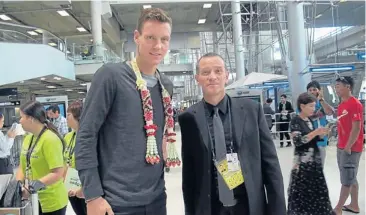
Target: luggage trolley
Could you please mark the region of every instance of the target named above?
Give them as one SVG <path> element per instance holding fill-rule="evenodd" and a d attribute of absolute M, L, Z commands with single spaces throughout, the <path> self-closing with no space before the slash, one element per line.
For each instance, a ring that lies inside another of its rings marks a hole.
<path fill-rule="evenodd" d="M 29 199 L 26 200 L 22 200 L 22 206 L 20 207 L 0 207 L 0 215 L 38 215 L 39 213 L 39 202 L 38 193 L 33 191 L 30 195 Z M 11 175 L 0 175 L 0 200 L 4 194 L 11 180 L 13 180 L 13 175 L 9 174 Z"/>

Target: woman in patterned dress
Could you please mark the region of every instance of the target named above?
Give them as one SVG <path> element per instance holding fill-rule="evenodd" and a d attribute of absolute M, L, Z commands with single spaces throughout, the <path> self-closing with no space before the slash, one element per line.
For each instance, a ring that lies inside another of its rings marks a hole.
<path fill-rule="evenodd" d="M 314 113 L 316 98 L 307 93 L 302 93 L 297 100 L 297 106 L 300 113 L 291 120 L 290 127 L 293 140 L 295 146 L 293 167 L 291 173 L 290 184 L 288 190 L 288 215 L 329 215 L 334 214 L 332 208 L 329 197 L 329 194 L 325 178 L 323 172 L 320 154 L 319 150 L 317 146 L 317 141 L 323 136 L 328 133 L 328 129 L 324 128 L 313 129 L 312 122 L 309 118 Z"/>

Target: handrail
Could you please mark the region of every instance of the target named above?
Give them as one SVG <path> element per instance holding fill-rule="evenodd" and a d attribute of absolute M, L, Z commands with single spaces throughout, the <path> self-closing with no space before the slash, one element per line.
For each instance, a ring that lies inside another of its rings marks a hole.
<path fill-rule="evenodd" d="M 343 33 L 353 28 L 355 26 L 348 26 L 346 27 L 338 27 L 334 30 L 325 35 L 324 35 L 320 37 L 315 40 L 314 39 L 314 43 L 316 43 L 320 41 L 321 40 L 332 37 L 340 33 Z"/>
<path fill-rule="evenodd" d="M 14 30 L 0 29 L 0 31 L 6 32 L 10 32 L 17 33 L 26 37 L 27 38 L 35 41 L 38 42 L 37 40 L 21 32 L 15 31 Z"/>
<path fill-rule="evenodd" d="M 65 43 L 64 40 L 50 32 L 44 29 L 38 27 L 30 26 L 21 25 L 12 23 L 4 22 L 0 21 L 0 24 L 5 25 L 17 27 L 24 28 L 32 29 L 33 30 L 43 30 L 41 31 L 45 32 L 50 35 L 58 39 L 59 40 L 60 40 L 64 43 Z"/>

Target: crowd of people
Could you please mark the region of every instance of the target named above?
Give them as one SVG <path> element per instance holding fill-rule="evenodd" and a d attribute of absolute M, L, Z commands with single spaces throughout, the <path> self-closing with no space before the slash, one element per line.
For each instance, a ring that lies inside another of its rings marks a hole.
<path fill-rule="evenodd" d="M 40 103 L 33 101 L 27 102 L 20 107 L 21 125 L 29 134 L 25 136 L 22 147 L 20 166 L 15 176 L 23 185 L 23 198 L 29 197 L 29 188 L 39 193 L 40 214 L 55 215 L 65 215 L 69 200 L 76 215 L 112 215 L 116 214 L 133 215 L 165 215 L 167 200 L 164 176 L 164 167 L 173 167 L 181 164 L 175 145 L 174 119 L 177 115 L 182 137 L 182 188 L 186 215 L 303 215 L 307 214 L 326 215 L 340 215 L 344 211 L 359 212 L 357 172 L 363 145 L 362 105 L 352 94 L 354 83 L 351 77 L 339 77 L 336 81 L 336 91 L 341 100 L 337 111 L 338 121 L 338 149 L 337 156 L 341 182 L 341 192 L 338 204 L 333 209 L 329 197 L 329 193 L 323 170 L 326 137 L 329 131 L 324 120 L 324 115 L 333 114 L 333 108 L 326 103 L 320 92 L 320 85 L 314 81 L 307 86 L 307 90 L 297 98 L 296 111 L 283 94 L 278 109 L 280 113 L 281 147 L 286 141 L 288 146 L 294 145 L 294 161 L 291 172 L 287 207 L 282 173 L 276 150 L 264 110 L 268 110 L 270 99 L 265 106 L 249 99 L 229 97 L 224 90 L 229 75 L 222 57 L 215 53 L 208 53 L 198 58 L 196 80 L 202 89 L 203 99 L 178 115 L 174 113 L 172 102 L 173 83 L 156 69 L 168 50 L 172 26 L 172 20 L 163 10 L 156 8 L 142 10 L 134 36 L 137 49 L 137 58 L 121 63 L 104 65 L 96 72 L 84 103 L 77 101 L 68 106 L 66 119 L 62 118 L 56 105 L 46 111 Z M 5 137 L 0 135 L 0 156 L 6 156 L 14 136 L 10 130 Z M 5 164 L 0 157 L 0 169 L 6 171 Z M 344 204 L 350 195 L 352 200 L 348 206 Z M 291 112 L 298 112 L 296 116 L 290 117 Z M 69 183 L 71 177 L 75 183 Z"/>

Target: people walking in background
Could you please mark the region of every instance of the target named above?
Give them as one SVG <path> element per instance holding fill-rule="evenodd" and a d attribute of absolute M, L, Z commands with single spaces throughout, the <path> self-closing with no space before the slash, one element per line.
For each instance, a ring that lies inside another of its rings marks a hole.
<path fill-rule="evenodd" d="M 64 159 L 66 162 L 67 167 L 66 168 L 65 175 L 67 175 L 67 172 L 75 169 L 75 153 L 76 135 L 79 129 L 79 122 L 83 106 L 82 101 L 76 101 L 68 106 L 67 113 L 67 122 L 68 126 L 73 130 L 67 134 L 64 139 L 66 144 L 66 147 L 64 153 Z M 69 200 L 72 207 L 76 215 L 86 215 L 87 213 L 86 209 L 86 205 L 83 193 L 81 186 L 80 188 L 68 190 Z"/>
<path fill-rule="evenodd" d="M 307 214 L 326 215 L 330 215 L 334 213 L 330 202 L 328 187 L 323 172 L 321 156 L 317 143 L 320 140 L 328 133 L 328 129 L 320 127 L 315 129 L 312 121 L 310 118 L 314 112 L 317 99 L 312 95 L 308 93 L 301 93 L 297 100 L 297 107 L 299 111 L 299 115 L 295 116 L 291 121 L 290 128 L 295 147 L 294 154 L 294 161 L 291 174 L 290 184 L 288 190 L 288 215 L 303 215 Z"/>
<path fill-rule="evenodd" d="M 281 100 L 278 108 L 278 112 L 282 114 L 279 116 L 279 120 L 280 142 L 280 146 L 283 147 L 284 141 L 285 143 L 284 136 L 287 140 L 287 147 L 290 147 L 291 145 L 291 141 L 289 133 L 289 125 L 291 118 L 290 114 L 293 112 L 294 112 L 291 102 L 287 101 L 287 97 L 285 94 L 281 95 Z"/>
<path fill-rule="evenodd" d="M 338 203 L 334 209 L 337 215 L 342 215 L 342 210 L 354 213 L 359 213 L 360 211 L 358 200 L 359 184 L 358 186 L 357 176 L 359 163 L 363 149 L 363 141 L 364 137 L 362 120 L 363 116 L 363 108 L 359 100 L 352 95 L 352 91 L 355 83 L 351 77 L 345 76 L 347 77 L 339 77 L 336 81 L 336 92 L 341 99 L 340 105 L 338 106 L 337 115 L 339 119 L 337 124 L 338 134 L 338 140 L 337 159 L 340 172 L 340 177 L 342 186 Z M 349 205 L 344 205 L 349 196 L 351 196 L 351 201 Z"/>
<path fill-rule="evenodd" d="M 273 101 L 271 98 L 269 98 L 267 99 L 265 104 L 263 104 L 263 109 L 267 123 L 270 131 L 271 131 L 273 126 L 273 122 L 272 115 L 276 114 L 275 113 L 275 111 L 271 108 L 270 104 L 271 105 Z"/>
<path fill-rule="evenodd" d="M 30 194 L 28 190 L 31 188 L 38 193 L 40 205 L 39 211 L 41 215 L 43 214 L 52 215 L 65 215 L 68 202 L 67 192 L 63 182 L 64 164 L 63 154 L 64 146 L 63 138 L 59 135 L 56 128 L 46 118 L 46 112 L 42 105 L 38 102 L 30 101 L 20 106 L 20 123 L 25 131 L 29 132 L 31 134 L 24 138 L 20 161 L 20 167 L 17 173 L 17 180 L 21 181 L 24 185 L 23 197 L 28 199 Z"/>
<path fill-rule="evenodd" d="M 11 149 L 14 143 L 14 139 L 16 135 L 15 130 L 13 129 L 8 130 L 7 134 L 5 136 L 1 130 L 3 128 L 4 122 L 4 115 L 0 113 L 0 175 L 5 174 L 13 174 L 13 167 L 11 163 L 10 155 Z"/>
<path fill-rule="evenodd" d="M 319 82 L 315 81 L 311 81 L 307 86 L 307 91 L 316 97 L 317 99 L 314 113 L 310 118 L 314 124 L 313 123 L 314 129 L 324 127 L 327 125 L 326 115 L 330 116 L 334 114 L 334 109 L 324 100 L 323 95 Z M 318 146 L 322 160 L 322 164 L 324 168 L 326 153 L 326 148 L 328 141 L 328 137 L 324 136 L 322 140 L 318 141 Z"/>
<path fill-rule="evenodd" d="M 52 105 L 47 108 L 47 114 L 53 124 L 57 129 L 58 133 L 62 136 L 64 136 L 69 132 L 67 124 L 66 118 L 60 114 L 60 108 L 57 106 L 59 105 Z"/>
<path fill-rule="evenodd" d="M 222 57 L 214 53 L 207 53 L 198 60 L 196 80 L 202 88 L 203 94 L 203 100 L 190 107 L 178 117 L 182 135 L 183 181 L 183 193 L 186 215 L 244 215 L 248 214 L 259 215 L 282 215 L 286 213 L 283 179 L 275 147 L 262 110 L 262 105 L 246 98 L 232 98 L 225 93 L 225 85 L 228 81 L 228 74 Z M 227 175 L 228 170 L 232 173 L 233 179 Z"/>

